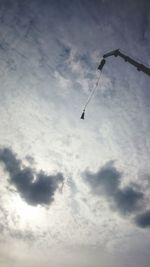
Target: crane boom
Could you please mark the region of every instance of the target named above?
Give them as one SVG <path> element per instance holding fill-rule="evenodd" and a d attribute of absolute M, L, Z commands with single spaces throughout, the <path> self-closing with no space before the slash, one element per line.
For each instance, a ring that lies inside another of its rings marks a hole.
<path fill-rule="evenodd" d="M 102 71 L 102 70 L 106 62 L 106 58 L 111 56 L 115 56 L 115 57 L 119 56 L 125 60 L 125 62 L 129 62 L 132 65 L 136 67 L 138 71 L 141 71 L 150 76 L 150 68 L 149 68 L 133 59 L 130 57 L 119 51 L 121 50 L 117 49 L 112 51 L 111 51 L 103 55 L 103 58 L 100 63 L 98 67 L 98 70 L 100 70 L 100 76 Z M 93 89 L 86 103 L 81 116 L 80 118 L 84 120 L 85 114 L 85 110 L 87 106 L 91 100 L 95 91 L 98 86 L 100 77 L 99 76 L 97 83 L 96 81 L 96 85 Z"/>
<path fill-rule="evenodd" d="M 127 62 L 128 62 L 137 68 L 138 71 L 141 71 L 148 75 L 150 75 L 150 68 L 149 68 L 142 64 L 134 60 L 130 57 L 119 51 L 121 50 L 118 49 L 116 50 L 114 50 L 108 53 L 103 55 L 103 58 L 106 58 L 110 56 L 115 56 L 115 57 L 119 56 L 125 60 Z"/>

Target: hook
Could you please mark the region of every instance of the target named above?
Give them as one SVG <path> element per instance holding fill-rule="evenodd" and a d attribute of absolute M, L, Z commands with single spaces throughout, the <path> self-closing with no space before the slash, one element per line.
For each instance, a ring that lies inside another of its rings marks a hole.
<path fill-rule="evenodd" d="M 85 120 L 84 119 L 85 113 L 85 109 L 84 109 L 80 118 L 81 119 Z"/>

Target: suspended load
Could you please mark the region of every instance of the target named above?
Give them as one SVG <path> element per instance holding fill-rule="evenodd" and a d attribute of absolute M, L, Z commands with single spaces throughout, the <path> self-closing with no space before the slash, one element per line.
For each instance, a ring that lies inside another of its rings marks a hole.
<path fill-rule="evenodd" d="M 80 119 L 84 119 L 85 114 L 85 110 L 83 110 L 82 114 L 80 118 Z"/>

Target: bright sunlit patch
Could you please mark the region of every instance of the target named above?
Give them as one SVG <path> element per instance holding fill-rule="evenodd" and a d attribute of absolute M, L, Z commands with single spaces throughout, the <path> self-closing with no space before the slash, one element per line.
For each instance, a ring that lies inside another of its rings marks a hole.
<path fill-rule="evenodd" d="M 32 206 L 27 204 L 24 200 L 19 197 L 21 196 L 15 196 L 11 204 L 11 210 L 13 210 L 14 214 L 18 217 L 19 223 L 21 227 L 25 227 L 29 224 L 31 223 L 33 227 L 34 226 L 39 226 L 45 224 L 45 213 L 41 206 Z"/>

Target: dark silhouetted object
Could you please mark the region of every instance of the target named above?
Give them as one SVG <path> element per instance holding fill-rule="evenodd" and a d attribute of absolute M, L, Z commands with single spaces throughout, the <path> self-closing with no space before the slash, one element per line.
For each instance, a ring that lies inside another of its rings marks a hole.
<path fill-rule="evenodd" d="M 105 65 L 106 61 L 107 60 L 103 59 L 102 60 L 99 66 L 98 65 L 98 70 L 102 70 L 103 66 Z"/>
<path fill-rule="evenodd" d="M 83 119 L 84 121 L 85 111 L 84 109 L 80 118 L 81 119 Z"/>
<path fill-rule="evenodd" d="M 120 57 L 126 62 L 128 62 L 132 65 L 137 68 L 138 71 L 141 71 L 148 75 L 150 75 L 150 68 L 146 67 L 145 65 L 138 62 L 132 58 L 121 52 L 120 51 L 119 49 L 115 49 L 117 50 L 110 51 L 110 52 L 103 55 L 103 58 L 100 63 L 98 67 L 98 70 L 100 70 L 100 76 L 101 74 L 102 70 L 106 62 L 105 58 L 107 58 L 111 56 Z M 88 105 L 90 102 L 99 84 L 100 78 L 101 77 L 99 76 L 95 86 L 92 91 L 85 105 L 81 116 L 80 119 L 84 120 L 85 118 L 85 110 Z"/>
<path fill-rule="evenodd" d="M 110 56 L 115 56 L 115 57 L 119 56 L 125 60 L 125 62 L 128 62 L 137 68 L 138 71 L 141 71 L 148 75 L 150 75 L 150 68 L 149 68 L 133 59 L 130 57 L 119 51 L 121 50 L 118 49 L 116 50 L 114 50 L 104 55 L 103 54 L 103 58 L 106 58 Z"/>

